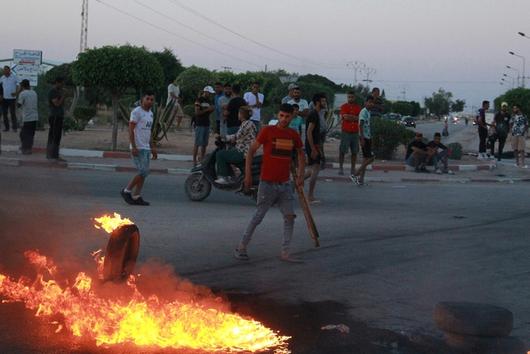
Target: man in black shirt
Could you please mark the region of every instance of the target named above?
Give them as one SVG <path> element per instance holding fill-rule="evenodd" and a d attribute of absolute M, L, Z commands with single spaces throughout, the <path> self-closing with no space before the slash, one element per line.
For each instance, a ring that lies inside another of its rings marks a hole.
<path fill-rule="evenodd" d="M 453 174 L 453 172 L 448 169 L 448 154 L 449 150 L 445 145 L 441 143 L 441 134 L 437 132 L 434 135 L 434 140 L 430 142 L 426 145 L 429 151 L 430 160 L 435 168 L 435 172 L 439 174 L 446 173 Z"/>
<path fill-rule="evenodd" d="M 495 142 L 498 138 L 498 153 L 497 158 L 500 162 L 505 142 L 506 142 L 509 130 L 509 125 L 511 117 L 508 111 L 508 105 L 505 101 L 501 105 L 501 110 L 495 114 L 493 125 L 495 132 L 490 137 L 491 156 L 494 156 L 494 148 Z"/>
<path fill-rule="evenodd" d="M 195 132 L 195 140 L 193 152 L 193 164 L 197 165 L 197 154 L 200 147 L 199 161 L 201 161 L 204 157 L 209 138 L 210 122 L 210 114 L 215 110 L 215 106 L 210 101 L 210 95 L 216 92 L 214 90 L 211 86 L 205 86 L 201 95 L 195 102 L 195 113 L 192 122 Z"/>
<path fill-rule="evenodd" d="M 59 148 L 62 135 L 64 116 L 64 107 L 65 93 L 63 89 L 64 79 L 60 77 L 55 79 L 53 88 L 49 92 L 48 99 L 50 115 L 49 116 L 49 131 L 47 145 L 47 160 L 65 161 L 59 157 Z"/>
<path fill-rule="evenodd" d="M 315 199 L 314 192 L 321 165 L 321 152 L 322 136 L 320 130 L 320 112 L 327 107 L 327 100 L 325 94 L 319 93 L 314 95 L 312 100 L 314 109 L 310 111 L 307 117 L 306 128 L 306 137 L 305 148 L 307 156 L 308 164 L 311 170 L 306 175 L 306 177 L 310 177 L 308 199 L 310 203 L 316 203 L 319 201 Z"/>
<path fill-rule="evenodd" d="M 239 119 L 239 111 L 241 107 L 247 105 L 246 101 L 241 97 L 241 89 L 240 85 L 236 84 L 232 86 L 232 93 L 231 98 L 229 102 L 224 111 L 224 116 L 226 117 L 227 133 L 229 135 L 236 134 L 239 129 L 241 122 Z"/>
<path fill-rule="evenodd" d="M 416 132 L 415 138 L 412 142 L 408 144 L 407 148 L 406 157 L 406 162 L 408 166 L 414 167 L 416 172 L 428 172 L 425 166 L 428 160 L 433 155 L 429 151 L 426 144 L 423 141 L 423 136 L 421 132 Z"/>

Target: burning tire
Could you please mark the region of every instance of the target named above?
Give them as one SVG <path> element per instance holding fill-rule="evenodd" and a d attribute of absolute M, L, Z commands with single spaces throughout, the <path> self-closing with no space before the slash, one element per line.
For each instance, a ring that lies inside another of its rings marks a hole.
<path fill-rule="evenodd" d="M 124 225 L 115 229 L 111 234 L 107 246 L 103 268 L 103 278 L 105 281 L 112 280 L 120 280 L 128 277 L 133 272 L 136 262 L 137 257 L 139 252 L 140 240 L 139 230 L 136 225 L 130 224 L 132 225 Z"/>
<path fill-rule="evenodd" d="M 185 190 L 186 194 L 190 200 L 195 201 L 201 201 L 207 198 L 211 192 L 212 185 L 202 173 L 194 173 L 187 178 L 185 182 Z"/>

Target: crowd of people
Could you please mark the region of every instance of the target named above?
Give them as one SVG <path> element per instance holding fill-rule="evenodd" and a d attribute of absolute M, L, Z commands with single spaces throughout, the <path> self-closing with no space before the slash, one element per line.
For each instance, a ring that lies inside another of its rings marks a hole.
<path fill-rule="evenodd" d="M 4 126 L 4 132 L 8 132 L 11 128 L 13 132 L 17 132 L 18 128 L 17 107 L 21 112 L 21 118 L 22 126 L 19 134 L 20 140 L 20 150 L 22 154 L 27 155 L 32 154 L 35 133 L 39 119 L 38 106 L 38 98 L 37 93 L 30 87 L 30 81 L 26 79 L 19 81 L 17 77 L 11 70 L 10 66 L 4 66 L 3 70 L 3 74 L 0 78 L 0 96 Z M 59 148 L 62 135 L 64 119 L 64 102 L 66 95 L 64 88 L 64 79 L 59 77 L 54 80 L 53 85 L 48 94 L 48 99 L 49 113 L 48 117 L 49 129 L 47 145 L 47 159 L 51 161 L 64 161 L 59 155 Z"/>
<path fill-rule="evenodd" d="M 484 100 L 476 118 L 476 123 L 478 127 L 479 143 L 479 151 L 478 158 L 481 160 L 494 159 L 496 155 L 498 161 L 502 160 L 505 143 L 510 135 L 515 161 L 515 165 L 520 168 L 528 168 L 525 164 L 525 153 L 526 137 L 528 133 L 529 122 L 527 116 L 524 115 L 519 104 L 513 104 L 510 112 L 508 102 L 502 102 L 500 111 L 496 112 L 492 121 L 489 124 L 486 119 L 486 114 L 490 107 L 490 101 Z M 495 143 L 498 142 L 498 147 L 497 154 L 495 154 Z M 488 144 L 490 149 L 491 154 L 487 153 Z"/>

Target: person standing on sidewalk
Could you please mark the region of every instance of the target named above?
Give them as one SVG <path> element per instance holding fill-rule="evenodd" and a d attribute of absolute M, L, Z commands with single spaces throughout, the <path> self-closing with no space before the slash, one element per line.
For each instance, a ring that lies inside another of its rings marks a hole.
<path fill-rule="evenodd" d="M 352 177 L 355 173 L 355 168 L 357 155 L 359 148 L 359 114 L 362 108 L 354 101 L 356 100 L 354 92 L 351 91 L 347 93 L 347 102 L 342 105 L 340 109 L 341 127 L 341 138 L 339 152 L 339 175 L 344 175 L 344 171 L 343 166 L 346 154 L 349 150 L 351 153 L 351 163 L 350 174 Z"/>
<path fill-rule="evenodd" d="M 516 160 L 516 166 L 522 168 L 527 168 L 524 162 L 525 160 L 525 153 L 526 137 L 528 130 L 529 123 L 527 118 L 521 111 L 520 107 L 516 104 L 514 104 L 512 109 L 513 115 L 511 120 L 512 146 L 514 151 L 514 155 Z"/>
<path fill-rule="evenodd" d="M 314 107 L 309 114 L 307 118 L 306 131 L 306 137 L 305 148 L 307 156 L 308 166 L 310 166 L 310 170 L 305 176 L 306 178 L 310 178 L 309 185 L 308 201 L 311 203 L 316 203 L 320 202 L 316 199 L 314 194 L 319 172 L 321 168 L 321 157 L 322 150 L 320 146 L 322 142 L 321 139 L 322 137 L 320 127 L 320 113 L 327 105 L 327 101 L 325 95 L 320 93 L 314 95 L 312 102 Z"/>
<path fill-rule="evenodd" d="M 173 104 L 171 116 L 176 116 L 176 129 L 179 130 L 181 129 L 181 126 L 184 115 L 182 108 L 180 104 L 180 87 L 173 82 L 170 82 L 168 86 L 168 94 L 166 106 Z"/>
<path fill-rule="evenodd" d="M 227 134 L 231 135 L 236 134 L 240 127 L 241 123 L 239 119 L 239 111 L 242 106 L 246 106 L 246 102 L 241 96 L 241 88 L 239 84 L 234 84 L 232 87 L 232 94 L 229 102 L 224 111 L 224 115 L 226 119 L 227 127 Z"/>
<path fill-rule="evenodd" d="M 2 112 L 4 120 L 4 130 L 5 132 L 9 131 L 10 125 L 8 117 L 8 112 L 11 116 L 12 130 L 17 133 L 18 124 L 16 114 L 16 97 L 19 90 L 18 81 L 17 77 L 11 71 L 10 66 L 4 66 L 3 71 L 3 75 L 0 79 L 0 83 L 3 87 L 2 102 Z"/>
<path fill-rule="evenodd" d="M 33 145 L 35 132 L 38 119 L 38 98 L 36 92 L 30 88 L 30 83 L 28 79 L 22 80 L 20 85 L 22 90 L 18 97 L 18 107 L 22 109 L 22 119 L 23 125 L 20 133 L 21 149 L 22 154 L 26 155 L 31 154 Z"/>
<path fill-rule="evenodd" d="M 220 100 L 224 95 L 222 82 L 216 82 L 214 85 L 214 89 L 215 93 L 214 97 L 215 115 L 216 124 L 215 129 L 215 134 L 220 134 L 221 123 L 223 120 L 222 108 L 220 102 Z"/>
<path fill-rule="evenodd" d="M 274 126 L 265 126 L 260 132 L 256 140 L 251 146 L 246 156 L 244 189 L 248 191 L 252 184 L 252 164 L 253 158 L 258 149 L 263 145 L 263 158 L 257 201 L 257 209 L 240 242 L 234 253 L 235 258 L 239 260 L 248 260 L 247 248 L 257 226 L 261 223 L 267 212 L 276 203 L 283 215 L 284 223 L 284 231 L 281 255 L 281 260 L 296 262 L 290 255 L 290 245 L 294 229 L 294 220 L 296 216 L 294 212 L 294 204 L 293 187 L 290 182 L 290 174 L 293 152 L 296 152 L 298 159 L 298 179 L 293 182 L 303 187 L 304 159 L 301 140 L 299 134 L 289 127 L 293 112 L 292 106 L 288 104 L 281 104 L 278 116 L 278 124 Z"/>
<path fill-rule="evenodd" d="M 227 118 L 224 114 L 232 95 L 232 88 L 231 84 L 227 83 L 224 84 L 224 89 L 223 96 L 219 97 L 218 104 L 219 102 L 220 118 L 220 122 L 219 135 L 222 136 L 226 136 L 227 134 Z"/>
<path fill-rule="evenodd" d="M 157 156 L 156 144 L 152 141 L 151 132 L 153 124 L 153 114 L 151 110 L 154 102 L 154 94 L 151 92 L 145 92 L 141 100 L 141 105 L 137 107 L 131 112 L 129 126 L 129 134 L 130 146 L 132 158 L 138 172 L 128 184 L 127 187 L 121 190 L 121 194 L 126 203 L 134 205 L 148 206 L 150 203 L 144 200 L 141 195 L 142 189 L 146 179 L 149 174 L 150 157 L 152 153 L 153 160 L 157 160 Z"/>
<path fill-rule="evenodd" d="M 356 184 L 360 186 L 365 184 L 364 179 L 367 166 L 371 164 L 375 159 L 372 152 L 372 142 L 371 119 L 371 110 L 373 109 L 375 100 L 372 96 L 368 96 L 365 103 L 365 107 L 361 111 L 359 115 L 360 133 L 360 143 L 363 155 L 363 161 L 360 167 L 356 173 L 352 177 L 352 181 Z"/>
<path fill-rule="evenodd" d="M 490 105 L 489 101 L 485 100 L 482 103 L 482 108 L 479 109 L 476 119 L 477 124 L 478 128 L 479 142 L 479 148 L 478 159 L 481 160 L 487 159 L 488 157 L 486 154 L 486 143 L 488 136 L 488 126 L 486 122 L 486 113 Z"/>
<path fill-rule="evenodd" d="M 501 107 L 501 111 L 497 112 L 494 118 L 493 127 L 495 131 L 491 138 L 490 142 L 491 146 L 491 156 L 495 156 L 494 149 L 495 141 L 498 140 L 498 151 L 497 160 L 501 161 L 504 146 L 508 136 L 510 121 L 511 117 L 508 111 L 508 105 L 506 102 L 502 102 Z"/>
<path fill-rule="evenodd" d="M 49 129 L 47 145 L 47 159 L 53 161 L 64 162 L 65 160 L 59 157 L 59 151 L 62 134 L 64 118 L 64 108 L 65 92 L 63 88 L 64 84 L 64 79 L 61 77 L 56 77 L 53 88 L 49 91 L 48 100 L 50 113 L 49 120 Z"/>
<path fill-rule="evenodd" d="M 192 122 L 195 132 L 195 138 L 193 152 L 193 166 L 197 165 L 197 161 L 202 161 L 205 155 L 206 149 L 208 144 L 210 131 L 210 114 L 216 109 L 210 102 L 210 95 L 215 93 L 214 89 L 210 86 L 206 86 L 201 94 L 195 102 L 195 113 Z M 198 152 L 200 157 L 197 159 Z"/>
<path fill-rule="evenodd" d="M 259 92 L 260 86 L 259 82 L 254 82 L 251 87 L 251 91 L 245 93 L 243 97 L 249 107 L 252 108 L 252 114 L 251 118 L 250 118 L 252 122 L 256 127 L 257 132 L 259 132 L 261 123 L 261 108 L 263 105 L 264 99 L 264 95 Z"/>
<path fill-rule="evenodd" d="M 370 110 L 370 114 L 372 119 L 375 118 L 381 118 L 384 112 L 384 103 L 382 98 L 380 95 L 380 90 L 378 87 L 374 87 L 371 92 L 371 97 L 373 98 L 373 102 L 372 107 Z"/>

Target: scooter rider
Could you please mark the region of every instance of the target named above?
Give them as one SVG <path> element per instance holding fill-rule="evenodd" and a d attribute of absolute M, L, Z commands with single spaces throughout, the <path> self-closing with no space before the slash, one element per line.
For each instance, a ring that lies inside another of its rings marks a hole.
<path fill-rule="evenodd" d="M 215 181 L 215 183 L 222 184 L 227 184 L 232 183 L 230 169 L 231 171 L 230 164 L 241 165 L 245 160 L 245 156 L 256 137 L 256 127 L 250 119 L 252 115 L 252 109 L 247 106 L 243 106 L 239 109 L 238 116 L 241 124 L 236 134 L 231 135 L 227 135 L 225 139 L 229 142 L 235 143 L 235 146 L 225 150 L 219 150 L 216 154 L 216 166 L 218 178 Z"/>

